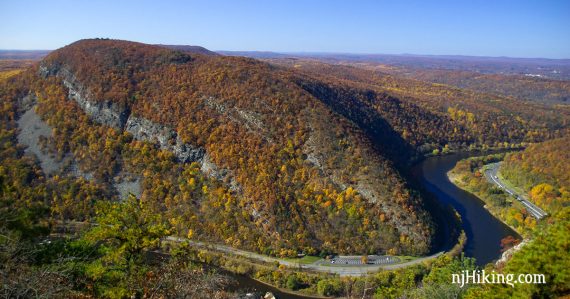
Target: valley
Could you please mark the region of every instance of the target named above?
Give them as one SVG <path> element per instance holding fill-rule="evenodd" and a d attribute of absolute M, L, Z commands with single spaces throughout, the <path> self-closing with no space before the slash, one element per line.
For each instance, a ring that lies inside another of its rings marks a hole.
<path fill-rule="evenodd" d="M 495 150 L 509 151 L 557 140 L 569 134 L 570 108 L 560 96 L 544 102 L 528 96 L 486 88 L 465 88 L 383 69 L 372 59 L 358 62 L 320 57 L 263 57 L 259 59 L 229 56 L 193 46 L 155 45 L 112 39 L 85 39 L 56 50 L 1 79 L 0 96 L 2 100 L 1 153 L 2 211 L 16 220 L 8 229 L 32 247 L 58 224 L 93 223 L 72 238 L 53 241 L 71 258 L 79 254 L 84 261 L 79 275 L 94 286 L 89 292 L 96 297 L 119 297 L 133 278 L 150 267 L 164 279 L 174 279 L 170 272 L 181 264 L 212 292 L 223 289 L 222 284 L 208 285 L 200 280 L 208 275 L 200 265 L 227 270 L 309 295 L 339 296 L 349 285 L 360 291 L 364 282 L 401 296 L 410 292 L 419 280 L 438 288 L 437 272 L 486 266 L 501 257 L 501 241 L 518 233 L 492 216 L 474 196 L 453 186 L 446 174 L 461 159 Z M 543 186 L 531 195 L 551 205 L 550 193 L 566 194 L 563 188 L 555 192 Z M 512 225 L 526 237 L 537 223 L 523 217 L 522 222 Z M 145 255 L 154 252 L 170 257 L 153 265 L 145 263 Z M 125 275 L 117 289 L 108 287 L 114 275 Z M 541 87 L 555 94 L 565 90 L 538 82 Z M 72 281 L 62 289 L 83 289 Z M 48 244 L 42 251 L 61 250 Z M 119 273 L 106 265 L 121 265 Z M 94 249 L 96 256 L 81 256 Z M 299 263 L 303 255 L 312 262 Z"/>

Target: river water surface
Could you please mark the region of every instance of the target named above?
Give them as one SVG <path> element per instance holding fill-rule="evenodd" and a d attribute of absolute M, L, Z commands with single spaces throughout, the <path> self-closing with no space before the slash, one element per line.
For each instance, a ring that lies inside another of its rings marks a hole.
<path fill-rule="evenodd" d="M 483 265 L 498 259 L 501 254 L 500 240 L 510 235 L 520 239 L 520 236 L 508 226 L 491 215 L 484 207 L 484 202 L 474 195 L 459 188 L 449 181 L 446 173 L 453 168 L 457 161 L 473 156 L 473 153 L 460 153 L 445 156 L 431 157 L 426 159 L 415 167 L 414 171 L 424 187 L 438 199 L 438 201 L 445 205 L 452 205 L 461 215 L 463 228 L 466 233 L 467 241 L 464 250 L 466 256 L 476 258 L 477 265 Z"/>

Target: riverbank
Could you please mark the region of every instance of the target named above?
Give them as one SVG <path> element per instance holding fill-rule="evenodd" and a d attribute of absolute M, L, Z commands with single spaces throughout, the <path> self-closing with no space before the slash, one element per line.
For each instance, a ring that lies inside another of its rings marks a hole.
<path fill-rule="evenodd" d="M 348 298 L 356 296 L 360 297 L 366 292 L 372 292 L 381 286 L 394 290 L 390 292 L 401 293 L 407 290 L 401 286 L 392 285 L 391 281 L 407 281 L 405 285 L 415 285 L 418 273 L 425 275 L 432 269 L 432 265 L 438 265 L 435 267 L 444 267 L 453 260 L 445 255 L 439 254 L 433 257 L 426 257 L 401 264 L 402 268 L 383 270 L 362 276 L 354 276 L 344 277 L 327 273 L 303 272 L 274 263 L 256 263 L 249 261 L 243 257 L 234 255 L 197 249 L 184 243 L 170 243 L 177 247 L 166 249 L 170 251 L 175 250 L 194 261 L 209 267 L 215 268 L 230 272 L 230 276 L 242 278 L 240 286 L 228 290 L 240 293 L 258 291 L 270 291 L 276 294 L 280 294 L 279 299 L 318 298 L 339 297 Z M 262 283 L 268 288 L 260 288 L 258 283 Z M 388 286 L 382 285 L 381 281 L 387 281 Z M 439 260 L 431 262 L 432 258 Z"/>
<path fill-rule="evenodd" d="M 470 156 L 474 156 L 514 151 L 519 151 L 523 150 L 531 144 L 525 143 L 517 146 L 505 147 L 478 147 L 468 148 L 450 149 L 446 151 L 441 150 L 436 153 L 434 152 L 430 153 L 426 153 L 419 157 L 413 160 L 411 165 L 412 167 L 420 163 L 429 158 L 446 156 L 455 155 L 467 154 Z"/>
<path fill-rule="evenodd" d="M 442 256 L 443 252 L 418 258 L 402 257 L 400 263 L 388 265 L 345 266 L 337 265 L 332 266 L 315 265 L 325 270 L 321 272 L 305 268 L 300 268 L 301 264 L 272 257 L 264 256 L 265 260 L 255 260 L 228 250 L 236 250 L 222 245 L 226 251 L 219 250 L 214 244 L 201 243 L 184 238 L 168 237 L 163 239 L 159 248 L 149 252 L 150 256 L 161 256 L 170 258 L 176 256 L 184 258 L 213 269 L 228 273 L 233 276 L 242 278 L 237 286 L 229 290 L 245 294 L 250 292 L 249 287 L 255 287 L 256 282 L 263 283 L 267 288 L 256 288 L 257 291 L 268 291 L 281 295 L 277 297 L 281 299 L 324 298 L 331 296 L 343 295 L 346 288 L 350 285 L 350 289 L 359 290 L 359 288 L 351 285 L 363 281 L 375 280 L 377 276 L 383 277 L 387 275 L 392 278 L 402 276 L 406 276 L 408 271 L 413 272 L 420 268 L 429 269 L 432 261 Z M 86 222 L 55 222 L 50 239 L 70 239 L 78 238 L 82 232 L 91 228 L 94 224 Z M 340 275 L 329 272 L 340 270 L 345 267 L 350 268 L 355 271 L 352 275 Z M 289 262 L 289 267 L 279 262 Z M 255 253 L 245 252 L 249 254 L 261 255 Z M 435 263 L 441 265 L 441 262 Z"/>
<path fill-rule="evenodd" d="M 517 233 L 493 216 L 487 209 L 483 208 L 484 203 L 479 198 L 457 186 L 449 180 L 447 173 L 456 166 L 457 162 L 481 153 L 479 152 L 466 152 L 428 158 L 414 169 L 420 179 L 422 184 L 437 200 L 440 204 L 454 209 L 460 216 L 462 223 L 462 227 L 467 238 L 464 251 L 466 256 L 475 258 L 478 265 L 483 266 L 499 258 L 501 254 L 501 249 L 500 244 L 501 240 L 510 235 L 517 236 Z"/>
<path fill-rule="evenodd" d="M 523 207 L 506 193 L 489 183 L 484 176 L 485 165 L 499 161 L 503 159 L 505 153 L 500 153 L 475 157 L 471 157 L 457 162 L 456 166 L 447 172 L 448 179 L 459 188 L 472 194 L 484 203 L 484 208 L 494 217 L 516 232 L 519 236 L 528 237 L 529 233 L 536 225 L 536 220 L 529 215 L 525 215 L 521 211 Z"/>
<path fill-rule="evenodd" d="M 456 174 L 453 174 L 451 170 L 448 173 L 448 177 L 450 181 L 450 182 L 454 183 L 457 187 L 463 190 L 472 194 L 477 197 L 486 204 L 482 205 L 486 210 L 498 220 L 502 222 L 505 225 L 509 227 L 520 235 L 521 233 L 514 227 L 506 222 L 497 212 L 492 209 L 490 209 L 488 205 L 482 197 L 478 194 L 469 190 L 469 189 L 465 187 L 465 185 L 460 183 Z"/>
<path fill-rule="evenodd" d="M 506 250 L 501 254 L 501 258 L 495 262 L 495 265 L 502 267 L 512 256 L 516 252 L 520 250 L 531 241 L 531 239 L 526 232 L 524 232 L 508 223 L 504 217 L 501 217 L 501 213 L 497 213 L 497 209 L 493 209 L 489 207 L 489 203 L 485 199 L 485 193 L 481 189 L 471 188 L 466 184 L 464 179 L 471 176 L 473 172 L 467 172 L 466 169 L 456 165 L 454 168 L 447 173 L 449 180 L 459 188 L 471 193 L 485 203 L 484 208 L 488 210 L 494 217 L 508 226 L 523 237 L 520 243 Z M 482 172 L 486 172 L 486 166 L 491 164 L 485 164 L 476 171 Z M 474 174 L 473 177 L 477 178 Z"/>
<path fill-rule="evenodd" d="M 226 250 L 215 252 L 215 244 L 199 244 L 182 239 L 180 245 L 187 242 L 188 251 L 192 251 L 192 259 L 240 275 L 244 275 L 279 289 L 284 289 L 301 296 L 317 296 L 321 295 L 330 296 L 344 295 L 345 288 L 353 289 L 364 288 L 364 282 L 369 285 L 374 285 L 370 281 L 390 281 L 396 277 L 403 277 L 397 279 L 407 279 L 406 273 L 414 273 L 423 269 L 421 273 L 427 273 L 433 264 L 442 265 L 442 260 L 449 261 L 448 257 L 439 252 L 430 256 L 418 258 L 412 261 L 380 267 L 372 266 L 364 266 L 367 271 L 362 271 L 357 267 L 352 267 L 354 271 L 353 275 L 329 274 L 331 270 L 336 271 L 342 268 L 327 266 L 321 266 L 325 271 L 321 273 L 304 268 L 307 265 L 264 255 L 261 260 L 246 259 L 246 256 L 255 253 L 247 253 L 243 256 L 234 254 L 237 249 L 228 249 L 223 245 Z M 420 169 L 427 165 L 426 171 L 419 175 L 418 182 L 429 192 L 434 194 L 429 197 L 437 203 L 452 210 L 447 200 L 460 198 L 462 194 L 457 195 L 452 192 L 446 191 L 451 184 L 445 176 L 446 172 L 463 156 L 451 155 L 429 158 L 419 165 Z M 457 238 L 453 237 L 448 233 L 442 233 L 452 246 L 457 244 Z M 290 282 L 303 292 L 296 292 L 287 287 Z M 462 251 L 459 247 L 451 252 Z M 491 252 L 492 256 L 496 258 L 498 254 Z M 483 248 L 494 247 L 483 244 Z M 400 291 L 401 287 L 391 287 Z M 438 179 L 443 179 L 433 182 L 432 178 Z M 470 235 L 468 229 L 464 235 Z M 413 285 L 418 281 L 414 281 L 408 285 Z M 429 260 L 439 259 L 433 263 Z M 459 211 L 465 210 L 459 206 Z M 359 283 L 357 287 L 352 286 Z M 458 219 L 462 217 L 453 217 Z M 257 258 L 259 254 L 255 254 Z"/>
<path fill-rule="evenodd" d="M 475 154 L 475 152 L 468 153 L 454 154 L 423 159 L 424 162 L 416 165 L 418 169 L 417 180 L 419 185 L 431 194 L 430 198 L 439 205 L 450 208 L 457 207 L 457 219 L 461 219 L 460 214 L 465 215 L 465 203 L 476 203 L 474 207 L 469 207 L 468 210 L 472 209 L 477 210 L 480 200 L 468 198 L 460 201 L 462 204 L 454 204 L 449 201 L 464 197 L 463 193 L 456 194 L 457 191 L 452 189 L 461 190 L 451 183 L 447 177 L 447 172 L 454 166 L 456 162 L 470 155 Z M 456 250 L 446 249 L 452 252 L 459 252 L 466 245 L 470 246 L 467 250 L 468 256 L 484 257 L 479 259 L 484 264 L 489 261 L 498 259 L 501 255 L 499 244 L 501 239 L 508 235 L 513 233 L 510 228 L 489 214 L 488 210 L 482 209 L 484 212 L 475 212 L 476 215 L 481 214 L 483 215 L 474 217 L 479 220 L 484 224 L 480 230 L 482 232 L 476 232 L 477 238 L 484 240 L 483 241 L 477 240 L 476 244 L 481 244 L 480 247 L 473 248 L 473 244 L 468 244 L 470 240 L 473 242 L 473 228 L 475 224 L 472 218 L 466 217 L 466 232 L 459 233 L 461 242 L 454 238 L 452 248 L 455 244 Z M 396 270 L 383 268 L 391 271 L 381 271 L 377 273 L 367 273 L 365 277 L 361 277 L 362 273 L 352 279 L 359 281 L 368 277 L 382 276 L 394 271 L 406 271 L 408 264 L 396 264 L 389 267 L 402 267 L 403 269 Z M 339 277 L 335 277 L 326 282 L 332 284 L 346 284 L 346 281 Z M 429 268 L 429 260 L 425 264 L 423 260 L 416 265 Z M 269 284 L 273 286 L 279 286 L 279 282 L 275 283 L 270 280 L 274 279 L 268 275 L 265 277 L 270 278 Z M 489 221 L 486 217 L 492 218 L 496 223 Z M 450 234 L 446 233 L 442 235 L 447 236 L 448 242 Z M 469 197 L 476 197 L 469 193 Z M 459 247 L 457 243 L 462 243 Z M 255 274 L 250 276 L 255 278 Z M 263 281 L 267 283 L 267 280 L 263 279 Z M 453 190 L 448 191 L 449 187 Z M 475 231 L 479 231 L 476 227 Z M 506 231 L 504 227 L 508 228 Z"/>

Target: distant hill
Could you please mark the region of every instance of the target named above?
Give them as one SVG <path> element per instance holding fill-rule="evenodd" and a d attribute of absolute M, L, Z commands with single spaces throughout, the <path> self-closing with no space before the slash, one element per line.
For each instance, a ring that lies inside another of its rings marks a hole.
<path fill-rule="evenodd" d="M 499 57 L 462 56 L 444 55 L 365 55 L 349 54 L 343 55 L 317 55 L 316 57 L 329 60 L 337 61 L 372 62 L 415 69 L 434 69 L 468 71 L 486 74 L 525 75 L 529 75 L 546 78 L 566 80 L 570 80 L 570 59 L 519 58 Z"/>
<path fill-rule="evenodd" d="M 284 53 L 247 51 L 221 52 L 227 55 L 242 56 L 271 61 L 283 64 L 289 64 L 293 61 L 310 61 L 342 66 L 350 66 L 396 76 L 433 83 L 444 84 L 481 93 L 487 93 L 552 104 L 567 104 L 570 100 L 570 60 L 566 59 L 520 58 L 494 57 L 406 55 L 352 54 L 309 53 Z"/>
<path fill-rule="evenodd" d="M 0 60 L 40 60 L 51 52 L 51 50 L 0 50 Z"/>
<path fill-rule="evenodd" d="M 521 58 L 472 56 L 450 55 L 416 55 L 404 54 L 400 55 L 378 54 L 325 53 L 297 52 L 285 53 L 249 51 L 221 51 L 227 55 L 232 55 L 264 59 L 289 58 L 313 59 L 329 63 L 360 63 L 393 66 L 409 70 L 441 70 L 466 71 L 484 74 L 523 75 L 561 80 L 570 80 L 570 59 Z"/>
<path fill-rule="evenodd" d="M 291 55 L 274 52 L 264 51 L 218 51 L 219 54 L 230 56 L 241 56 L 245 57 L 261 59 L 270 58 L 279 58 L 292 57 Z"/>
<path fill-rule="evenodd" d="M 423 81 L 444 84 L 472 90 L 479 92 L 490 93 L 547 103 L 558 104 L 556 103 L 570 104 L 570 80 L 563 80 L 549 79 L 550 75 L 527 74 L 523 75 L 483 74 L 475 72 L 469 71 L 431 69 L 425 70 L 398 68 L 392 68 L 388 69 L 384 68 L 383 71 L 393 74 Z"/>
<path fill-rule="evenodd" d="M 166 45 L 158 44 L 158 46 L 189 53 L 193 53 L 206 55 L 210 55 L 215 56 L 220 54 L 217 53 L 209 50 L 205 48 L 200 46 L 184 45 Z"/>
<path fill-rule="evenodd" d="M 443 145 L 448 144 L 453 148 L 459 148 L 471 145 L 482 146 L 497 146 L 504 143 L 539 142 L 543 140 L 562 136 L 568 129 L 568 122 L 570 118 L 570 106 L 561 105 L 555 107 L 524 100 L 485 93 L 391 75 L 383 71 L 383 67 L 372 67 L 367 63 L 357 64 L 327 63 L 314 59 L 287 58 L 283 59 L 266 59 L 270 63 L 291 69 L 330 84 L 349 86 L 365 96 L 357 96 L 347 93 L 344 97 L 349 103 L 347 109 L 353 110 L 364 105 L 354 103 L 358 101 L 370 102 L 371 108 L 377 111 L 402 136 L 422 152 L 431 151 L 434 145 Z M 387 100 L 374 103 L 375 95 L 383 95 Z"/>

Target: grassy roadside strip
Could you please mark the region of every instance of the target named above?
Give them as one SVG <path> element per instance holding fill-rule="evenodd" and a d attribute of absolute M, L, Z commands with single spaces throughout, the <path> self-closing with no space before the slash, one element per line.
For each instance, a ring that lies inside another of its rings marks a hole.
<path fill-rule="evenodd" d="M 518 194 L 522 196 L 527 199 L 528 199 L 528 195 L 527 197 L 528 192 L 523 189 L 519 186 L 514 185 L 514 184 L 502 175 L 499 167 L 499 171 L 497 172 L 497 176 L 502 183 L 503 184 L 508 188 L 514 191 Z"/>
<path fill-rule="evenodd" d="M 316 262 L 323 259 L 317 256 L 311 256 L 307 255 L 300 258 L 283 258 L 284 261 L 287 261 L 292 263 L 305 264 L 311 264 Z"/>
<path fill-rule="evenodd" d="M 358 275 L 354 274 L 353 276 L 361 276 L 363 272 L 370 274 L 382 270 L 392 270 L 400 266 L 404 267 L 416 261 L 421 261 L 434 258 L 442 253 L 438 253 L 433 255 L 421 257 L 405 256 L 394 256 L 400 260 L 394 263 L 381 265 L 355 265 L 333 264 L 325 262 L 326 260 L 317 256 L 306 256 L 299 258 L 283 258 L 275 257 L 233 248 L 226 245 L 215 244 L 191 240 L 181 237 L 169 236 L 164 240 L 177 243 L 187 243 L 191 246 L 204 250 L 221 253 L 229 254 L 239 256 L 247 259 L 254 263 L 258 261 L 262 263 L 275 263 L 299 271 L 318 272 L 338 274 L 348 276 L 352 275 L 345 271 L 337 272 L 323 268 L 323 267 L 354 269 L 364 269 Z"/>
<path fill-rule="evenodd" d="M 520 203 L 511 196 L 487 181 L 484 175 L 485 165 L 502 160 L 505 154 L 494 154 L 485 156 L 473 157 L 459 161 L 453 169 L 449 171 L 447 175 L 451 182 L 460 188 L 475 195 L 485 203 L 485 208 L 495 217 L 510 227 L 525 238 L 529 237 L 536 224 L 536 220 L 530 215 L 524 212 L 523 207 Z"/>

